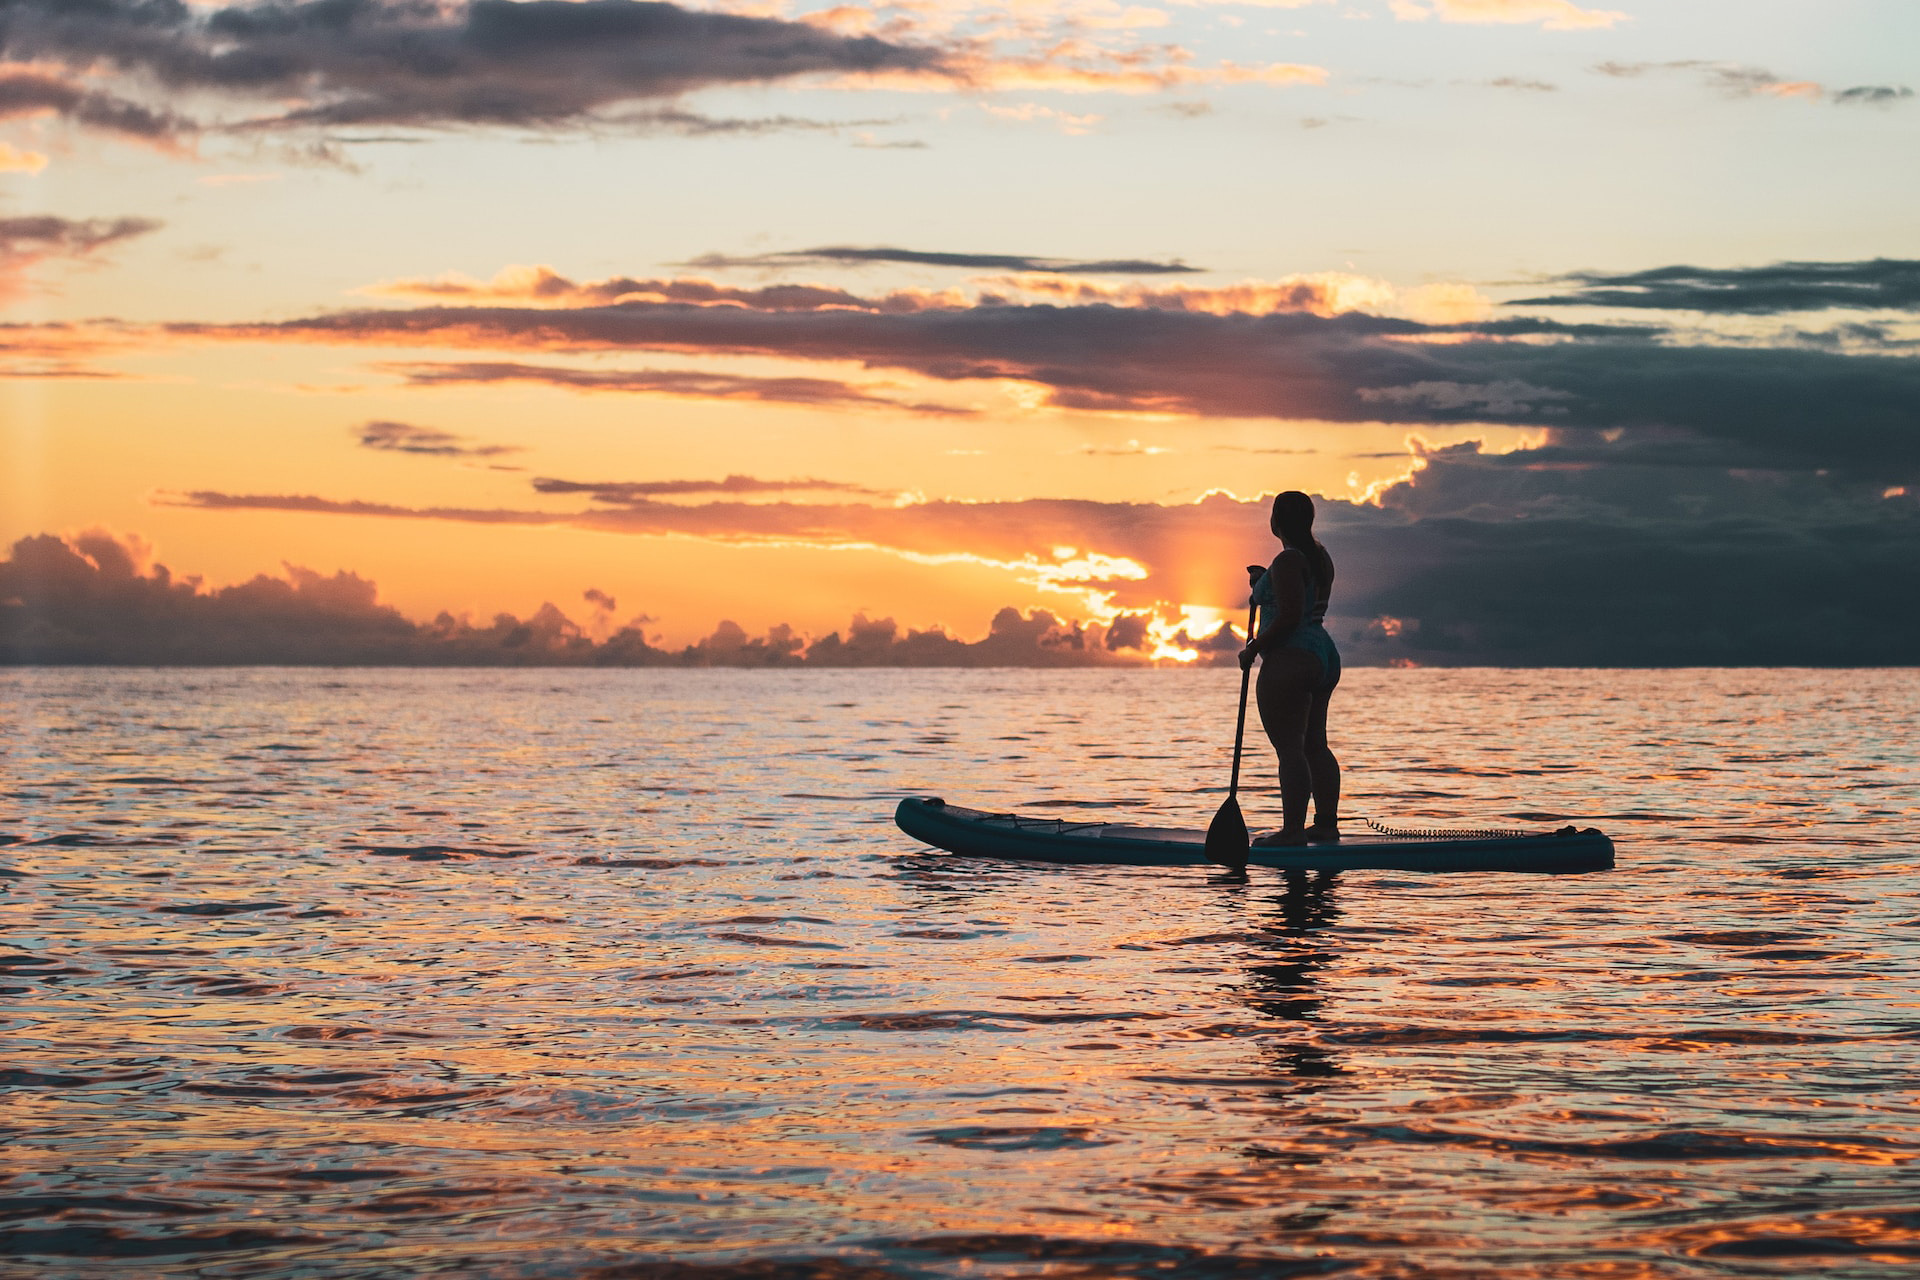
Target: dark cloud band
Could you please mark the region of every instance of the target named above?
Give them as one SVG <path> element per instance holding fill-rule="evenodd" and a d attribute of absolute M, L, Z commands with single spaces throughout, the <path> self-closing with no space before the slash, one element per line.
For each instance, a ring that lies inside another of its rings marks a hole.
<path fill-rule="evenodd" d="M 1829 350 L 1678 345 L 1639 338 L 1572 338 L 1536 322 L 1521 327 L 1540 337 L 1488 337 L 1478 325 L 1436 326 L 1363 314 L 1216 314 L 1096 305 L 1067 307 L 991 305 L 890 315 L 837 310 L 781 312 L 630 302 L 577 308 L 441 307 L 350 312 L 257 326 L 175 326 L 175 334 L 226 339 L 773 356 L 812 361 L 852 361 L 948 381 L 1015 379 L 1041 385 L 1058 407 L 1096 411 L 1145 411 L 1217 417 L 1423 424 L 1491 421 L 1589 431 L 1680 432 L 1715 442 L 1726 465 L 1847 469 L 1901 483 L 1920 479 L 1920 359 Z"/>
<path fill-rule="evenodd" d="M 1147 275 L 1196 273 L 1205 270 L 1181 262 L 1138 259 L 1085 260 L 1016 255 L 923 251 L 883 247 L 830 246 L 801 250 L 743 256 L 707 254 L 684 264 L 705 269 L 743 268 L 779 268 L 820 265 L 863 265 L 886 263 L 980 270 L 1066 274 Z"/>
<path fill-rule="evenodd" d="M 1570 291 L 1516 300 L 1512 305 L 1560 305 L 1599 306 L 1727 314 L 1769 314 L 1836 309 L 1920 311 L 1920 261 L 1879 258 L 1852 262 L 1784 262 L 1764 266 L 1718 269 L 1679 265 L 1625 273 L 1582 272 L 1560 277 L 1560 283 L 1573 286 Z"/>
<path fill-rule="evenodd" d="M 655 0 L 449 0 L 318 0 L 241 4 L 210 10 L 171 0 L 0 0 L 0 55 L 11 61 L 51 63 L 76 73 L 106 66 L 155 80 L 171 91 L 201 91 L 270 110 L 253 125 L 551 126 L 581 123 L 620 104 L 666 99 L 716 85 L 764 84 L 806 75 L 941 70 L 946 56 L 938 50 L 831 32 L 809 24 L 688 9 Z"/>

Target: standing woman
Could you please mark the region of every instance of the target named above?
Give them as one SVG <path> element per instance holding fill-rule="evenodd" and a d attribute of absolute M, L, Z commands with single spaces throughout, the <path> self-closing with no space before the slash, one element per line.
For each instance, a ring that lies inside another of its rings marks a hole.
<path fill-rule="evenodd" d="M 1315 510 L 1311 498 L 1301 491 L 1281 492 L 1272 503 L 1271 530 L 1284 546 L 1266 571 L 1250 566 L 1254 603 L 1259 606 L 1259 626 L 1239 658 L 1243 670 L 1263 659 L 1256 684 L 1256 699 L 1264 729 L 1276 752 L 1283 807 L 1283 829 L 1254 842 L 1267 847 L 1338 842 L 1339 766 L 1326 737 L 1329 700 L 1342 674 L 1339 654 L 1323 623 L 1334 575 L 1332 559 L 1312 533 Z M 1315 822 L 1309 827 L 1305 822 L 1309 794 L 1314 802 Z"/>

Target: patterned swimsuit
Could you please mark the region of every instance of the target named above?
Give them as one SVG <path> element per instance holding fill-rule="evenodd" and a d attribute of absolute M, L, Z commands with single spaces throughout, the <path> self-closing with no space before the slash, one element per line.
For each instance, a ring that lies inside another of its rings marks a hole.
<path fill-rule="evenodd" d="M 1323 625 L 1329 597 L 1322 591 L 1309 561 L 1302 565 L 1304 597 L 1301 620 L 1282 642 L 1282 646 L 1304 650 L 1320 660 L 1322 675 L 1311 691 L 1321 694 L 1331 693 L 1341 678 L 1341 659 L 1334 641 Z M 1265 637 L 1278 622 L 1278 611 L 1270 573 L 1262 575 L 1253 586 L 1252 599 L 1259 607 L 1259 635 Z"/>

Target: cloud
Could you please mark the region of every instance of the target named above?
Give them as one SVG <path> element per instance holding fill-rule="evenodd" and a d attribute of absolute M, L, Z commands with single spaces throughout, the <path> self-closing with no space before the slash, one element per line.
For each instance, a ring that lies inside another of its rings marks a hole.
<path fill-rule="evenodd" d="M 161 494 L 156 500 L 162 505 L 189 507 L 207 510 L 264 510 L 342 515 L 431 519 L 469 523 L 515 525 L 554 525 L 574 522 L 577 517 L 554 513 L 493 508 L 412 508 L 397 504 L 352 500 L 339 502 L 310 495 L 234 495 L 213 491 L 193 491 L 183 494 Z"/>
<path fill-rule="evenodd" d="M 1495 382 L 1471 384 L 1445 381 L 1420 382 L 1401 386 L 1359 389 L 1361 398 L 1368 403 L 1423 406 L 1438 412 L 1455 413 L 1463 411 L 1476 416 L 1536 419 L 1544 415 L 1563 416 L 1567 410 L 1556 402 L 1572 399 L 1570 393 L 1510 379 Z"/>
<path fill-rule="evenodd" d="M 823 120 L 785 115 L 753 117 L 718 117 L 682 108 L 651 108 L 625 111 L 602 117 L 607 124 L 644 133 L 668 133 L 686 137 L 758 136 L 775 133 L 798 132 L 836 133 L 840 131 L 899 123 L 891 119 Z"/>
<path fill-rule="evenodd" d="M 892 618 L 873 620 L 856 614 L 844 637 L 837 631 L 809 642 L 782 623 L 756 639 L 732 621 L 722 621 L 708 637 L 674 652 L 650 644 L 638 619 L 598 641 L 550 602 L 524 620 L 506 612 L 479 624 L 443 613 L 430 622 L 416 623 L 379 601 L 376 584 L 348 571 L 326 575 L 289 563 L 282 578 L 260 575 L 243 584 L 207 591 L 196 577 L 176 580 L 166 565 L 144 565 L 145 549 L 138 541 L 92 531 L 69 540 L 46 534 L 20 539 L 0 566 L 0 663 L 149 665 L 654 666 L 1044 666 L 1139 665 L 1142 655 L 1120 656 L 1101 644 L 1102 631 L 1037 610 L 1002 609 L 980 641 L 959 640 L 936 628 L 902 632 Z M 616 609 L 614 598 L 592 588 L 583 597 L 600 619 Z"/>
<path fill-rule="evenodd" d="M 877 72 L 869 80 L 878 87 L 909 90 L 966 88 L 977 92 L 1154 93 L 1199 87 L 1259 84 L 1274 86 L 1320 86 L 1328 83 L 1329 71 L 1312 64 L 1286 63 L 1253 66 L 1224 62 L 1208 67 L 1192 65 L 1190 53 L 1176 45 L 1117 50 L 1072 37 L 1051 41 L 1032 55 L 1006 54 L 985 46 L 954 51 L 939 71 Z"/>
<path fill-rule="evenodd" d="M 1692 59 L 1657 62 L 1603 62 L 1592 68 L 1598 73 L 1616 78 L 1635 78 L 1651 73 L 1690 74 L 1710 88 L 1734 99 L 1762 97 L 1830 102 L 1837 105 L 1869 105 L 1888 106 L 1913 96 L 1913 91 L 1905 86 L 1863 85 L 1832 92 L 1817 81 L 1787 79 L 1767 69 L 1744 64 Z"/>
<path fill-rule="evenodd" d="M 40 153 L 21 150 L 5 142 L 0 142 L 0 173 L 22 173 L 33 174 L 42 171 L 48 163 L 48 157 Z"/>
<path fill-rule="evenodd" d="M 1397 19 L 1404 21 L 1423 21 L 1436 16 L 1443 22 L 1479 24 L 1538 24 L 1549 30 L 1606 29 L 1628 19 L 1628 14 L 1616 11 L 1580 8 L 1569 0 L 1389 0 L 1389 6 Z"/>
<path fill-rule="evenodd" d="M 207 8 L 161 0 L 13 0 L 0 10 L 0 55 L 85 70 L 111 67 L 131 77 L 149 77 L 170 93 L 215 94 L 270 109 L 252 125 L 550 126 L 579 124 L 621 104 L 671 98 L 715 85 L 765 84 L 810 75 L 852 75 L 890 70 L 940 72 L 950 56 L 940 49 L 899 44 L 871 36 L 835 34 L 816 25 L 630 0 L 481 0 L 423 3 L 406 0 L 317 0 Z"/>
<path fill-rule="evenodd" d="M 751 255 L 705 254 L 683 265 L 712 270 L 727 268 L 784 268 L 819 265 L 861 265 L 889 263 L 957 268 L 971 270 L 1067 274 L 1186 274 L 1205 270 L 1182 262 L 1137 259 L 1084 260 L 1017 255 L 944 252 L 881 247 L 825 246 L 816 248 Z"/>
<path fill-rule="evenodd" d="M 0 119 L 43 113 L 53 113 L 76 124 L 174 150 L 182 138 L 197 131 L 195 123 L 166 110 L 149 108 L 131 100 L 89 88 L 62 77 L 31 69 L 7 70 L 0 68 Z M 10 13 L 0 9 L 0 53 L 6 53 Z"/>
<path fill-rule="evenodd" d="M 739 306 L 757 310 L 789 310 L 844 309 L 890 311 L 908 311 L 968 305 L 969 297 L 957 291 L 900 290 L 878 298 L 864 297 L 830 285 L 783 284 L 754 288 L 734 287 L 699 278 L 647 279 L 616 277 L 579 283 L 544 266 L 510 266 L 485 283 L 454 273 L 432 279 L 408 278 L 371 285 L 364 292 L 378 296 L 430 299 L 452 303 L 520 302 L 545 306 L 608 305 L 629 302 L 676 303 L 705 306 Z"/>
<path fill-rule="evenodd" d="M 122 376 L 89 362 L 121 344 L 113 332 L 100 325 L 42 324 L 0 324 L 0 379 L 52 379 L 65 378 L 108 379 Z M 5 299 L 5 279 L 0 275 L 0 302 Z"/>
<path fill-rule="evenodd" d="M 1377 315 L 1399 315 L 1431 323 L 1454 323 L 1486 318 L 1494 310 L 1490 301 L 1470 284 L 1432 284 L 1403 290 L 1384 280 L 1343 272 L 1302 273 L 1274 280 L 1249 279 L 1225 286 L 1158 286 L 1136 282 L 1114 285 L 1039 276 L 990 277 L 982 286 L 981 300 L 1061 302 L 1078 305 L 1101 304 L 1168 311 L 1195 311 L 1218 315 L 1302 312 L 1323 316 L 1359 311 Z"/>
<path fill-rule="evenodd" d="M 1555 84 L 1538 79 L 1504 76 L 1485 82 L 1491 87 L 1528 92 L 1556 92 L 1559 88 Z"/>
<path fill-rule="evenodd" d="M 1051 121 L 1067 136 L 1085 136 L 1106 118 L 1098 114 L 1075 114 L 1030 102 L 1012 106 L 1005 106 L 988 103 L 977 104 L 983 112 L 996 118 L 1021 122 Z"/>
<path fill-rule="evenodd" d="M 720 480 L 684 480 L 585 482 L 536 477 L 531 484 L 537 492 L 552 494 L 589 494 L 597 502 L 612 504 L 632 503 L 658 497 L 677 497 L 717 494 L 740 495 L 809 492 L 868 495 L 878 495 L 884 491 L 848 483 L 814 478 L 775 480 L 732 474 Z"/>
<path fill-rule="evenodd" d="M 1621 458 L 1599 445 L 1488 455 L 1469 445 L 1430 452 L 1412 481 L 1383 493 L 1382 518 L 1344 527 L 1335 545 L 1349 562 L 1372 563 L 1389 550 L 1406 557 L 1393 577 L 1361 585 L 1347 597 L 1347 611 L 1395 620 L 1395 635 L 1342 635 L 1360 658 L 1397 652 L 1420 662 L 1544 662 L 1561 665 L 1911 665 L 1920 654 L 1920 502 L 1812 475 L 1733 472 L 1651 450 L 1624 450 Z M 1819 604 L 1780 607 L 1780 583 L 1819 583 Z"/>
<path fill-rule="evenodd" d="M 1146 457 L 1159 456 L 1175 452 L 1175 450 L 1160 446 L 1143 445 L 1136 439 L 1130 439 L 1124 445 L 1108 446 L 1090 444 L 1084 445 L 1074 451 L 1087 456 L 1130 457 Z"/>
<path fill-rule="evenodd" d="M 471 445 L 464 442 L 466 438 L 446 431 L 393 421 L 370 421 L 353 430 L 358 443 L 367 448 L 382 451 L 444 457 L 491 457 L 522 451 L 520 447 L 500 445 Z"/>
<path fill-rule="evenodd" d="M 971 416 L 974 410 L 931 403 L 903 401 L 866 390 L 844 381 L 806 377 L 748 376 L 685 370 L 592 370 L 511 362 L 430 362 L 382 366 L 401 374 L 412 387 L 487 385 L 515 382 L 549 386 L 587 393 L 653 394 L 692 399 L 743 400 L 820 408 L 901 409 L 920 415 Z"/>
<path fill-rule="evenodd" d="M 1144 614 L 1120 614 L 1107 629 L 1104 639 L 1105 646 L 1111 650 L 1144 648 L 1148 642 L 1148 630 L 1149 616 Z"/>
<path fill-rule="evenodd" d="M 1759 267 L 1707 268 L 1679 265 L 1625 273 L 1579 272 L 1560 277 L 1559 283 L 1573 285 L 1574 291 L 1518 300 L 1509 305 L 1568 305 L 1617 307 L 1730 314 L 1770 314 L 1837 309 L 1920 311 L 1920 260 L 1880 259 L 1845 262 L 1783 262 Z"/>
<path fill-rule="evenodd" d="M 625 486 L 541 479 L 535 487 L 541 493 L 583 492 L 601 505 L 568 512 L 514 508 L 417 507 L 297 494 L 235 494 L 205 490 L 159 497 L 164 505 L 209 511 L 267 510 L 322 515 L 496 525 L 561 526 L 641 536 L 685 536 L 726 543 L 878 549 L 924 565 L 961 562 L 1000 568 L 1019 581 L 1072 598 L 1086 607 L 1106 598 L 1124 610 L 1243 594 L 1245 556 L 1264 534 L 1264 517 L 1250 518 L 1235 499 L 1215 495 L 1194 504 L 1170 507 L 1057 499 L 990 502 L 935 501 L 743 501 L 738 490 L 717 501 L 689 502 L 683 493 L 652 494 Z M 756 499 L 768 491 L 746 490 Z"/>
<path fill-rule="evenodd" d="M 1614 441 L 1554 430 L 1540 448 L 1490 455 L 1473 442 L 1444 448 L 1415 447 L 1410 478 L 1381 490 L 1376 505 L 1322 498 L 1316 527 L 1338 565 L 1329 626 L 1351 662 L 1607 666 L 1748 664 L 1823 665 L 1920 664 L 1920 502 L 1908 489 L 1807 472 L 1733 470 L 1688 440 Z M 1165 644 L 1178 627 L 1186 648 L 1204 655 L 1245 599 L 1242 566 L 1270 553 L 1265 496 L 1246 501 L 1216 494 L 1194 503 L 1110 503 L 1062 499 L 991 502 L 829 503 L 665 502 L 613 488 L 617 506 L 573 512 L 466 512 L 304 499 L 195 494 L 185 501 L 206 510 L 277 509 L 395 518 L 562 524 L 649 537 L 672 533 L 718 541 L 880 547 L 932 568 L 949 563 L 989 564 L 1080 598 L 1049 621 L 1014 615 L 994 628 L 1013 649 L 1078 659 L 1093 649 L 1125 658 Z M 857 660 L 835 652 L 873 634 L 858 627 L 821 649 L 772 634 L 762 646 L 723 628 L 705 660 Z M 950 636 L 888 630 L 863 661 L 959 661 Z"/>
<path fill-rule="evenodd" d="M 205 127 L 238 131 L 354 127 L 668 130 L 695 135 L 841 126 L 784 116 L 718 121 L 671 103 L 702 89 L 794 83 L 922 90 L 1042 89 L 1072 92 L 1147 92 L 1203 84 L 1318 84 L 1327 79 L 1324 69 L 1296 64 L 1195 66 L 1185 50 L 1163 45 L 1119 49 L 1041 24 L 995 20 L 963 34 L 928 11 L 878 24 L 695 9 L 657 0 L 267 0 L 216 7 L 173 0 L 9 0 L 0 7 L 0 57 L 41 82 L 39 107 L 137 136 L 170 136 L 192 127 L 163 110 L 76 86 L 73 77 L 114 77 L 168 96 L 227 104 L 228 115 Z"/>
<path fill-rule="evenodd" d="M 1079 276 L 1106 273 L 1165 274 L 1199 270 L 1179 264 L 1123 260 L 1079 262 L 1008 255 L 965 255 L 846 249 L 740 258 L 703 257 L 696 264 L 711 267 L 769 267 L 841 253 L 849 262 L 913 261 L 972 268 L 1022 267 L 1019 274 L 979 277 L 965 287 L 895 289 L 880 295 L 862 295 L 837 286 L 803 283 L 741 288 L 694 276 L 669 279 L 620 277 L 577 282 L 544 265 L 510 266 L 483 282 L 455 273 L 433 278 L 406 278 L 378 283 L 362 291 L 375 296 L 429 300 L 462 305 L 508 302 L 547 307 L 666 303 L 772 311 L 863 311 L 894 313 L 962 309 L 984 303 L 1057 302 L 1227 314 L 1305 311 L 1325 315 L 1357 310 L 1443 323 L 1482 319 L 1492 313 L 1492 303 L 1470 284 L 1438 283 L 1403 289 L 1381 279 L 1344 272 L 1301 273 L 1272 280 L 1248 279 L 1222 286 L 1096 282 Z"/>
<path fill-rule="evenodd" d="M 1913 98 L 1915 94 L 1913 89 L 1907 86 L 1873 85 L 1849 87 L 1833 95 L 1834 103 L 1841 105 L 1856 105 L 1887 106 Z"/>
<path fill-rule="evenodd" d="M 171 327 L 177 338 L 591 353 L 642 351 L 860 363 L 944 381 L 1024 382 L 1038 389 L 1037 400 L 1061 409 L 1203 417 L 1406 423 L 1496 422 L 1591 431 L 1680 432 L 1718 442 L 1728 466 L 1835 467 L 1874 473 L 1891 484 L 1920 478 L 1920 435 L 1913 431 L 1913 406 L 1920 401 L 1920 359 L 1803 347 L 1749 347 L 1657 341 L 1660 331 L 1566 326 L 1531 317 L 1440 326 L 1358 312 L 1245 314 L 1143 307 L 988 304 L 887 314 L 849 310 L 787 311 L 627 302 L 578 308 L 440 307 L 349 311 L 271 324 Z"/>
<path fill-rule="evenodd" d="M 20 289 L 29 270 L 50 259 L 81 260 L 92 258 L 105 249 L 159 229 L 164 224 L 154 219 L 139 217 L 72 219 L 51 215 L 0 217 L 0 299 Z"/>

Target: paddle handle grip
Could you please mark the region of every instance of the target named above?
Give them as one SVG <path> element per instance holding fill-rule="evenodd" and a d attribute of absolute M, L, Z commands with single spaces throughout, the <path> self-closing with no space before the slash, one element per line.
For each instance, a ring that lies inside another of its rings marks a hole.
<path fill-rule="evenodd" d="M 1242 675 L 1230 787 L 1230 798 L 1236 798 L 1241 765 L 1247 702 L 1251 673 L 1251 664 L 1242 668 Z M 1250 599 L 1247 629 L 1247 643 L 1252 645 L 1257 615 L 1257 603 Z"/>

